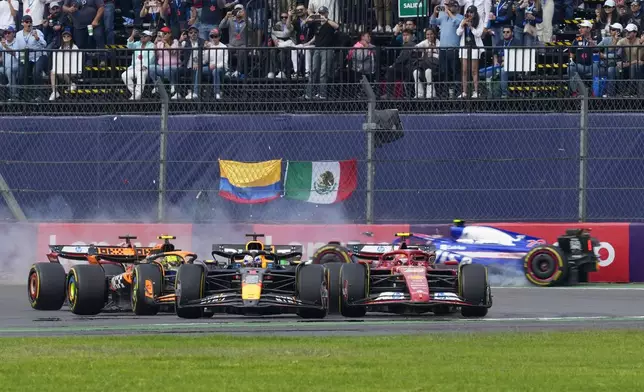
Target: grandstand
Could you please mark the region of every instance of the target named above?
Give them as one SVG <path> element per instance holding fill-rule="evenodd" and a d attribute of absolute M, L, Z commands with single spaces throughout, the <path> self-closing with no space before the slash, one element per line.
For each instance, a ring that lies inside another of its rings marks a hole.
<path fill-rule="evenodd" d="M 305 100 L 307 78 L 303 76 L 283 79 L 267 78 L 276 58 L 289 58 L 288 54 L 275 55 L 278 51 L 269 40 L 271 24 L 277 12 L 267 13 L 270 22 L 263 24 L 262 39 L 247 47 L 248 72 L 242 80 L 226 76 L 222 82 L 225 100 L 215 101 L 209 79 L 204 76 L 202 93 L 197 101 L 181 99 L 169 102 L 172 113 L 233 112 L 365 112 L 366 99 L 348 58 L 352 45 L 359 40 L 360 30 L 372 31 L 377 22 L 371 4 L 360 2 L 363 8 L 347 10 L 339 14 L 341 21 L 335 47 L 327 49 L 335 52 L 335 60 L 327 98 Z M 404 112 L 559 111 L 579 111 L 578 99 L 573 99 L 568 85 L 567 66 L 569 60 L 568 51 L 578 31 L 577 26 L 581 20 L 595 19 L 595 7 L 602 2 L 595 0 L 586 0 L 583 8 L 575 8 L 574 18 L 554 27 L 555 41 L 542 44 L 523 54 L 533 56 L 534 70 L 513 73 L 509 80 L 508 97 L 502 99 L 498 93 L 498 80 L 481 79 L 478 99 L 459 100 L 443 93 L 434 99 L 414 99 L 414 82 L 409 76 L 395 82 L 394 95 L 380 101 L 381 108 L 396 108 Z M 81 75 L 75 79 L 76 89 L 61 85 L 61 99 L 52 102 L 47 101 L 51 88 L 46 77 L 46 86 L 24 86 L 19 101 L 5 102 L 8 95 L 6 86 L 0 87 L 0 97 L 4 103 L 0 108 L 0 112 L 20 114 L 144 113 L 154 109 L 161 98 L 152 93 L 153 85 L 150 80 L 141 101 L 127 101 L 130 95 L 120 76 L 130 65 L 133 53 L 124 46 L 133 28 L 148 29 L 153 27 L 135 20 L 133 10 L 121 6 L 117 0 L 115 24 L 116 43 L 105 47 L 106 56 L 98 56 L 85 65 Z M 372 42 L 376 47 L 376 72 L 373 76 L 373 85 L 379 97 L 385 90 L 385 72 L 402 50 L 393 39 L 394 33 L 374 32 Z M 624 79 L 617 88 L 618 93 L 612 97 L 591 97 L 590 110 L 619 110 L 641 107 L 640 97 L 620 94 L 630 82 Z M 481 69 L 492 65 L 491 38 L 484 40 L 487 50 L 479 65 Z M 418 28 L 417 36 L 422 36 L 422 28 L 429 25 L 429 17 L 417 16 L 405 20 L 413 20 Z M 182 73 L 180 84 L 183 98 L 191 83 L 190 75 Z M 436 86 L 451 84 L 453 80 L 434 79 Z M 269 0 L 269 8 L 279 9 L 281 2 Z M 399 20 L 395 2 L 393 6 L 394 24 Z M 226 31 L 222 31 L 222 42 L 227 42 Z M 587 84 L 592 94 L 592 80 L 587 80 Z M 352 23 L 360 19 L 364 23 Z M 253 13 L 249 4 L 249 15 Z"/>

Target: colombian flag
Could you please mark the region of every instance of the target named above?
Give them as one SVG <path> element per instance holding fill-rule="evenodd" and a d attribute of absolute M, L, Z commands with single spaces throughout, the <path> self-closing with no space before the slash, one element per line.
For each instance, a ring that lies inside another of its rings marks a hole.
<path fill-rule="evenodd" d="M 278 198 L 281 193 L 281 159 L 252 163 L 223 160 L 219 159 L 220 171 L 220 189 L 219 193 L 221 197 L 239 203 L 250 204 L 263 203 Z"/>

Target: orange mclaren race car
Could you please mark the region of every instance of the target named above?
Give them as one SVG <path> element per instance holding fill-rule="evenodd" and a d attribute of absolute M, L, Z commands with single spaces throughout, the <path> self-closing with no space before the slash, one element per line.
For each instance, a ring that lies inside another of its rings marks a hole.
<path fill-rule="evenodd" d="M 138 315 L 154 315 L 164 308 L 173 311 L 175 299 L 174 291 L 176 270 L 183 264 L 191 263 L 197 259 L 197 254 L 176 249 L 170 241 L 175 236 L 163 235 L 157 237 L 164 242 L 153 247 L 136 247 L 130 242 L 137 237 L 127 235 L 118 237 L 126 242 L 117 246 L 102 246 L 50 245 L 49 262 L 36 263 L 30 268 L 28 278 L 28 296 L 32 308 L 39 310 L 58 310 L 67 302 L 72 313 L 83 315 L 94 315 L 104 311 L 132 311 Z M 84 261 L 88 264 L 77 264 L 71 267 L 67 273 L 60 263 L 60 258 L 78 261 Z"/>

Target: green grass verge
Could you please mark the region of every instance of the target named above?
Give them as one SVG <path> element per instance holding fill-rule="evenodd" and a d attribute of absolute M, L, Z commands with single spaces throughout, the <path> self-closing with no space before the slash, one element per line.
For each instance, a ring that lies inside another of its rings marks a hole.
<path fill-rule="evenodd" d="M 317 337 L 234 337 L 219 335 L 167 335 L 118 337 L 0 338 L 0 391 L 179 391 L 183 392 L 204 391 L 299 391 L 348 391 L 495 391 L 644 391 L 644 334 L 640 331 L 459 334 L 432 334 L 419 336 Z"/>

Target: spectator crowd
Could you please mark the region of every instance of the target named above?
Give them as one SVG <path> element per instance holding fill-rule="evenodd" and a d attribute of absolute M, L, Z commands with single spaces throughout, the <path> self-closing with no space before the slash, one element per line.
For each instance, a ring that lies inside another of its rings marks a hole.
<path fill-rule="evenodd" d="M 19 100 L 22 84 L 44 85 L 46 80 L 51 86 L 50 101 L 60 98 L 60 83 L 74 91 L 85 66 L 94 64 L 104 68 L 110 63 L 109 52 L 101 49 L 116 42 L 115 14 L 118 7 L 124 17 L 131 60 L 120 76 L 131 100 L 142 99 L 147 84 L 160 78 L 169 81 L 171 99 L 198 99 L 205 86 L 211 85 L 213 99 L 222 100 L 226 80 L 248 78 L 254 70 L 254 57 L 261 53 L 263 76 L 268 79 L 303 79 L 307 81 L 302 99 L 329 99 L 328 85 L 334 81 L 338 64 L 346 65 L 354 81 L 364 76 L 372 83 L 384 81 L 383 98 L 397 96 L 397 81 L 411 84 L 414 98 L 430 99 L 440 96 L 459 98 L 480 97 L 480 79 L 499 82 L 501 98 L 508 96 L 509 78 L 526 71 L 506 63 L 507 48 L 540 50 L 556 39 L 555 28 L 574 18 L 575 8 L 587 6 L 572 0 L 429 0 L 426 11 L 410 18 L 398 18 L 392 0 L 355 0 L 345 2 L 336 0 L 115 0 L 16 0 L 0 0 L 0 82 L 7 87 L 9 100 Z M 576 93 L 575 74 L 592 81 L 595 95 L 613 96 L 618 94 L 616 81 L 635 80 L 633 95 L 644 96 L 644 29 L 640 0 L 606 0 L 594 12 L 594 17 L 574 22 L 578 32 L 566 52 L 566 73 L 572 93 Z M 395 56 L 382 56 L 381 46 L 396 48 L 385 52 Z"/>

